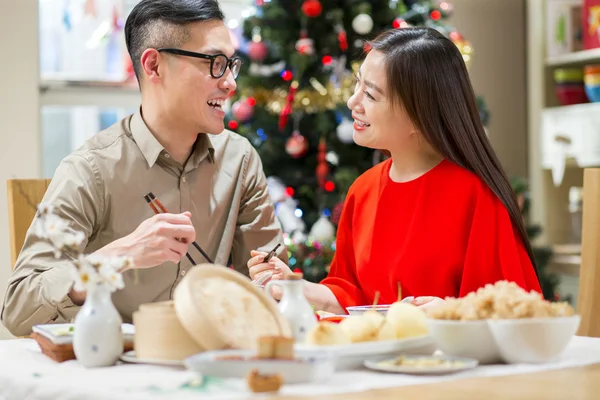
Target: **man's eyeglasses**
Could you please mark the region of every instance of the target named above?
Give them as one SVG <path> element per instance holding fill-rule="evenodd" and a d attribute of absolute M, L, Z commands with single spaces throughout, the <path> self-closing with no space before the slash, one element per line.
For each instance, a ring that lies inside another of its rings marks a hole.
<path fill-rule="evenodd" d="M 195 52 L 173 48 L 161 48 L 156 51 L 191 57 L 210 60 L 210 72 L 212 77 L 216 79 L 220 78 L 225 74 L 227 67 L 229 67 L 235 80 L 236 79 L 240 71 L 242 65 L 242 61 L 240 58 L 234 57 L 230 59 L 226 55 L 222 54 L 209 55 Z"/>

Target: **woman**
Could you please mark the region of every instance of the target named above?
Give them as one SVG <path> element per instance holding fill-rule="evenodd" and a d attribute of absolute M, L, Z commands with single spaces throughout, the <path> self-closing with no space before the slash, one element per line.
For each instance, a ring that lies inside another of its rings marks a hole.
<path fill-rule="evenodd" d="M 319 284 L 306 282 L 305 296 L 318 309 L 340 314 L 349 306 L 371 304 L 379 291 L 381 304 L 396 302 L 400 283 L 402 296 L 416 296 L 416 304 L 433 306 L 447 296 L 460 297 L 489 283 L 504 279 L 515 282 L 525 289 L 540 291 L 533 255 L 514 193 L 481 124 L 475 98 L 462 56 L 454 44 L 434 29 L 408 28 L 384 32 L 370 43 L 371 49 L 358 72 L 355 92 L 348 101 L 354 120 L 354 141 L 359 145 L 375 149 L 386 149 L 392 157 L 359 176 L 348 192 L 339 224 L 336 242 L 336 252 L 328 277 Z M 277 259 L 263 264 L 260 259 L 264 254 L 255 252 L 248 263 L 251 278 L 266 270 L 274 270 L 273 279 L 280 279 L 291 270 Z"/>

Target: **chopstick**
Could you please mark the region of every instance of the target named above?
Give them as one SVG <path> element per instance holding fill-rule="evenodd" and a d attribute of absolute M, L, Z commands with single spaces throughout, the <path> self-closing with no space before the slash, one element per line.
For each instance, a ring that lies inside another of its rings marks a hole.
<path fill-rule="evenodd" d="M 264 257 L 263 262 L 267 262 L 275 255 L 276 251 L 280 246 L 282 244 L 278 244 Z"/>
<path fill-rule="evenodd" d="M 156 214 L 164 213 L 168 213 L 167 209 L 164 206 L 156 197 L 152 192 L 150 192 L 144 196 L 144 198 L 152 209 Z M 193 241 L 192 243 L 196 249 L 200 252 L 209 263 L 214 264 L 213 260 L 209 257 L 203 249 L 198 245 L 196 241 Z M 196 264 L 188 253 L 186 253 L 187 258 L 193 265 L 197 265 Z"/>

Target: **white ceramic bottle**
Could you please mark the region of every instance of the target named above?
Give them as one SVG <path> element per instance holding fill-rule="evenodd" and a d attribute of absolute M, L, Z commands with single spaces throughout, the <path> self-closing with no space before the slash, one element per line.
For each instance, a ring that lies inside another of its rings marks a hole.
<path fill-rule="evenodd" d="M 78 362 L 85 367 L 100 367 L 114 365 L 123 352 L 124 340 L 121 327 L 122 319 L 112 301 L 110 290 L 101 283 L 88 290 L 85 302 L 75 318 L 73 338 L 73 349 Z"/>
<path fill-rule="evenodd" d="M 305 343 L 306 334 L 317 324 L 317 319 L 313 308 L 304 295 L 303 286 L 302 274 L 293 274 L 286 276 L 285 280 L 270 281 L 266 284 L 265 289 L 270 296 L 272 285 L 281 286 L 283 293 L 278 305 L 281 313 L 288 321 L 290 325 L 294 339 L 298 343 Z"/>

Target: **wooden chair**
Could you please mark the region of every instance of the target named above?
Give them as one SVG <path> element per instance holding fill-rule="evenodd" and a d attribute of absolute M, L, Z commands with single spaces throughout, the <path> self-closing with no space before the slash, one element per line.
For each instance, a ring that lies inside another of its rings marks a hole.
<path fill-rule="evenodd" d="M 581 262 L 578 293 L 577 310 L 582 319 L 578 334 L 582 336 L 600 337 L 600 168 L 586 168 L 584 172 L 583 201 L 583 213 Z"/>
<path fill-rule="evenodd" d="M 46 191 L 50 183 L 51 179 L 12 179 L 7 181 L 10 247 L 11 259 L 11 269 L 13 269 L 24 242 L 26 234 L 36 213 L 35 206 L 41 202 Z"/>

